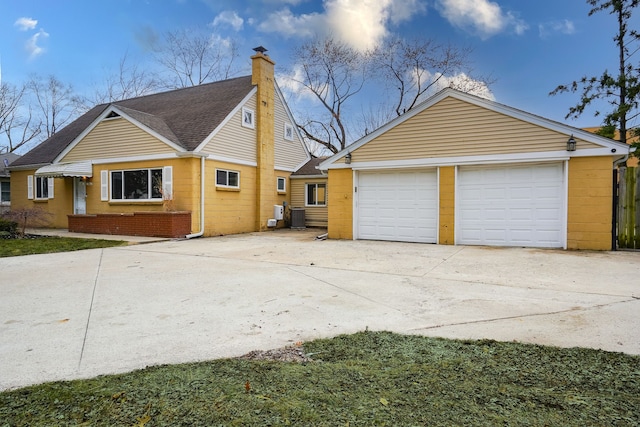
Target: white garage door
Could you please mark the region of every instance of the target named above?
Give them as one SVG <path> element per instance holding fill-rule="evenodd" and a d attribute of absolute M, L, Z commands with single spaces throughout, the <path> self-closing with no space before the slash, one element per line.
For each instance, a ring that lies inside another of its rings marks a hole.
<path fill-rule="evenodd" d="M 456 215 L 457 219 L 456 235 L 458 244 L 541 247 L 564 247 L 564 241 L 564 182 L 563 163 L 551 163 L 547 164 L 498 166 L 486 167 L 460 167 L 458 174 Z"/>
<path fill-rule="evenodd" d="M 359 239 L 381 240 L 435 243 L 437 238 L 437 213 L 438 209 L 437 174 L 435 170 L 412 171 L 359 172 L 358 183 L 357 195 L 358 205 L 357 230 Z"/>

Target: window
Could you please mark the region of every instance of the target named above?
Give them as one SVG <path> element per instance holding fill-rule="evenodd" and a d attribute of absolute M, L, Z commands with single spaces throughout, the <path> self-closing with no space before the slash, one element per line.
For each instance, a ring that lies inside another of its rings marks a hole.
<path fill-rule="evenodd" d="M 284 138 L 287 140 L 293 141 L 294 139 L 293 131 L 293 127 L 291 124 L 287 123 L 285 123 L 284 126 Z"/>
<path fill-rule="evenodd" d="M 277 177 L 277 191 L 280 192 L 286 192 L 286 178 L 282 177 Z"/>
<path fill-rule="evenodd" d="M 306 184 L 306 206 L 326 206 L 326 184 L 314 183 L 316 184 Z"/>
<path fill-rule="evenodd" d="M 36 185 L 36 189 L 35 198 L 38 199 L 45 199 L 49 198 L 49 191 L 48 193 L 49 185 L 49 178 L 45 177 L 36 177 L 35 180 Z"/>
<path fill-rule="evenodd" d="M 163 170 L 161 167 L 156 169 L 125 170 L 123 171 L 111 171 L 111 200 L 163 200 L 162 194 Z"/>
<path fill-rule="evenodd" d="M 216 169 L 216 186 L 223 187 L 235 188 L 239 188 L 239 172 L 235 171 L 226 170 L 220 169 Z"/>
<path fill-rule="evenodd" d="M 0 185 L 0 202 L 10 202 L 10 182 L 1 182 Z"/>
<path fill-rule="evenodd" d="M 253 110 L 246 108 L 242 107 L 242 126 L 245 127 L 254 129 L 254 117 L 255 115 Z"/>

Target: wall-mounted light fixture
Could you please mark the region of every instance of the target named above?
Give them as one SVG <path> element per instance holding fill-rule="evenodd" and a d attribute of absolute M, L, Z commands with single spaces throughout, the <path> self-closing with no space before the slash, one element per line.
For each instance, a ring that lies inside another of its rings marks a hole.
<path fill-rule="evenodd" d="M 567 146 L 566 150 L 569 151 L 575 151 L 576 149 L 576 141 L 572 133 L 570 137 L 567 141 Z"/>
<path fill-rule="evenodd" d="M 351 164 L 352 157 L 351 153 L 347 153 L 345 156 L 345 163 L 347 164 Z"/>

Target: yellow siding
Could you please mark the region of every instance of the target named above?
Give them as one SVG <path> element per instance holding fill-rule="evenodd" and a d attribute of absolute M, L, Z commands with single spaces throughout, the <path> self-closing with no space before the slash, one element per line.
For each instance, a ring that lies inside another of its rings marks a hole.
<path fill-rule="evenodd" d="M 328 177 L 328 230 L 329 238 L 340 239 L 353 239 L 353 172 L 349 169 L 338 169 L 336 170 L 329 170 Z"/>
<path fill-rule="evenodd" d="M 173 148 L 141 129 L 125 119 L 121 118 L 103 121 L 87 134 L 60 162 L 66 162 L 101 158 L 99 159 L 144 155 L 169 153 L 176 152 Z"/>
<path fill-rule="evenodd" d="M 318 178 L 306 179 L 302 178 L 298 179 L 291 179 L 291 207 L 305 208 L 305 220 L 306 226 L 313 227 L 327 227 L 328 217 L 328 206 L 305 206 L 306 201 L 305 196 L 305 190 L 306 184 L 319 183 L 327 183 L 327 178 Z"/>
<path fill-rule="evenodd" d="M 408 120 L 398 125 L 359 148 L 353 151 L 353 161 L 361 162 L 393 160 L 403 160 L 419 158 L 522 153 L 527 152 L 564 151 L 566 147 L 566 135 L 453 98 L 446 98 Z M 578 148 L 598 148 L 593 144 L 577 139 Z"/>
<path fill-rule="evenodd" d="M 29 209 L 38 208 L 48 213 L 43 216 L 43 223 L 28 225 L 41 227 L 64 228 L 68 228 L 67 215 L 73 213 L 73 180 L 69 178 L 58 178 L 54 179 L 54 198 L 45 200 L 29 200 L 27 197 L 27 176 L 31 175 L 35 175 L 35 169 L 27 171 L 11 171 L 11 207 L 13 210 L 20 209 Z"/>
<path fill-rule="evenodd" d="M 295 123 L 290 121 L 280 97 L 276 95 L 275 100 L 275 125 L 274 132 L 275 154 L 275 163 L 276 167 L 290 170 L 294 170 L 299 164 L 305 161 L 307 155 L 302 142 L 295 131 Z M 284 124 L 287 123 L 294 127 L 294 140 L 286 140 L 284 137 Z"/>
<path fill-rule="evenodd" d="M 93 177 L 87 188 L 87 214 L 108 213 L 129 213 L 143 211 L 147 212 L 169 210 L 192 212 L 192 231 L 199 231 L 200 160 L 193 158 L 181 158 L 183 159 L 160 160 L 131 162 L 123 162 L 93 165 Z M 160 168 L 172 165 L 173 200 L 169 202 L 151 201 L 101 201 L 101 171 L 128 170 L 156 168 Z"/>
<path fill-rule="evenodd" d="M 242 109 L 239 109 L 233 116 L 218 132 L 208 144 L 203 147 L 202 152 L 213 155 L 248 162 L 256 162 L 256 128 L 252 129 L 242 126 Z M 245 103 L 245 107 L 256 111 L 256 97 L 255 95 Z"/>
<path fill-rule="evenodd" d="M 572 249 L 611 250 L 612 232 L 612 199 L 613 195 L 612 184 L 612 157 L 572 158 L 569 162 L 568 203 L 567 248 Z"/>
<path fill-rule="evenodd" d="M 443 167 L 439 168 L 439 244 L 446 244 L 451 245 L 455 244 L 454 236 L 455 218 L 455 167 Z"/>
<path fill-rule="evenodd" d="M 206 164 L 205 209 L 205 236 L 211 236 L 251 232 L 256 231 L 256 168 L 208 160 Z M 232 190 L 216 187 L 215 182 L 215 168 L 237 171 L 240 172 L 240 190 Z"/>

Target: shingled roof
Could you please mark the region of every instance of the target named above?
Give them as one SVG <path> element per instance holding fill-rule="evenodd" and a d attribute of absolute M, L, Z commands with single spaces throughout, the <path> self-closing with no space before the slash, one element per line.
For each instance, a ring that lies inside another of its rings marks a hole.
<path fill-rule="evenodd" d="M 154 94 L 96 106 L 18 159 L 11 166 L 41 165 L 51 163 L 86 129 L 106 110 L 112 106 L 148 127 L 172 142 L 188 151 L 193 151 L 229 114 L 249 93 L 254 87 L 251 83 L 251 75 L 232 79 Z M 128 148 L 123 141 L 123 155 Z"/>
<path fill-rule="evenodd" d="M 306 163 L 291 175 L 292 177 L 299 176 L 312 176 L 314 175 L 321 176 L 323 175 L 322 171 L 316 168 L 321 162 L 327 159 L 327 157 L 313 157 Z"/>

